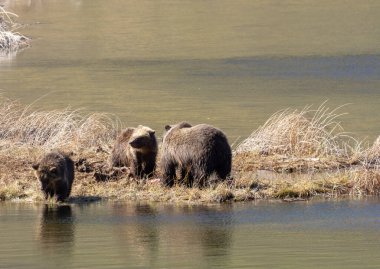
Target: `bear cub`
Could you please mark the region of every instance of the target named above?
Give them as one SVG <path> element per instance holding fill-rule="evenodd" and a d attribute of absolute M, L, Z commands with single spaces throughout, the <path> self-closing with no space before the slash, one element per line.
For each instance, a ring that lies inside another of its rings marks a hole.
<path fill-rule="evenodd" d="M 70 157 L 64 153 L 58 151 L 54 151 L 45 155 L 40 162 L 35 164 L 32 166 L 35 171 L 35 175 L 41 184 L 41 190 L 45 193 L 45 198 L 56 196 L 57 200 L 61 202 L 68 198 L 70 194 L 74 177 L 74 164 Z"/>
<path fill-rule="evenodd" d="M 218 179 L 224 180 L 228 177 L 231 171 L 232 156 L 232 152 L 226 136 L 222 131 L 212 126 L 205 124 L 201 124 L 193 126 L 186 122 L 182 122 L 173 126 L 165 125 L 165 132 L 163 138 L 161 158 L 161 169 L 163 177 L 163 183 L 170 187 L 173 186 L 177 173 L 177 168 L 180 175 L 179 181 L 185 183 L 191 188 L 195 179 L 198 186 L 203 187 L 210 178 L 211 175 L 216 175 Z"/>
<path fill-rule="evenodd" d="M 139 178 L 150 177 L 153 175 L 156 163 L 156 159 L 158 150 L 157 142 L 154 130 L 146 126 L 139 125 L 137 128 L 128 128 L 121 132 L 121 133 L 116 140 L 112 151 L 111 162 L 113 167 L 120 167 L 124 166 L 129 167 L 133 177 Z"/>

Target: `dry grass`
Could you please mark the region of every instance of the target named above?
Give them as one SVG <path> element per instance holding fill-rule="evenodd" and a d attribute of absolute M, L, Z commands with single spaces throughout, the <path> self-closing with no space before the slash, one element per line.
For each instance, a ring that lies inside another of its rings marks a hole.
<path fill-rule="evenodd" d="M 301 157 L 296 157 L 276 154 L 270 155 L 265 155 L 255 152 L 244 152 L 242 153 L 235 153 L 233 163 L 234 170 L 239 171 L 244 171 L 267 170 L 279 173 L 293 173 L 298 172 L 307 173 L 314 172 L 312 173 L 327 171 L 333 171 L 339 169 L 350 167 L 353 162 L 350 158 L 344 158 L 336 156 L 323 157 L 319 158 Z"/>
<path fill-rule="evenodd" d="M 0 50 L 7 51 L 15 51 L 23 48 L 29 46 L 30 40 L 26 37 L 15 31 L 18 26 L 12 19 L 12 17 L 17 17 L 17 15 L 13 13 L 7 11 L 0 7 Z"/>
<path fill-rule="evenodd" d="M 359 161 L 357 167 L 351 169 L 351 173 L 353 186 L 352 190 L 353 194 L 357 196 L 370 195 L 380 195 L 380 135 L 375 141 L 372 146 L 365 150 L 360 153 L 359 157 Z"/>
<path fill-rule="evenodd" d="M 196 204 L 203 203 L 218 203 L 232 201 L 247 201 L 255 199 L 283 199 L 289 201 L 304 199 L 316 196 L 329 197 L 379 195 L 380 171 L 367 171 L 359 169 L 355 171 L 348 170 L 333 173 L 301 174 L 283 174 L 275 173 L 263 175 L 258 171 L 250 173 L 236 174 L 235 180 L 228 182 L 216 184 L 203 189 L 178 186 L 167 188 L 161 185 L 158 178 L 151 180 L 137 181 L 124 175 L 116 179 L 104 181 L 97 181 L 92 172 L 85 173 L 76 171 L 76 176 L 69 202 L 82 202 L 95 201 L 99 199 L 133 201 L 148 201 L 155 202 Z M 0 200 L 43 201 L 42 193 L 39 189 L 39 183 L 36 179 L 30 166 L 32 162 L 21 163 L 20 160 L 16 160 L 17 165 L 11 163 L 9 159 L 1 162 L 0 169 L 8 171 L 0 179 Z M 12 164 L 12 172 L 7 167 Z"/>
<path fill-rule="evenodd" d="M 258 179 L 255 183 L 258 187 L 258 194 L 265 198 L 306 198 L 318 195 L 326 197 L 348 195 L 352 196 L 375 195 L 380 195 L 380 137 L 376 140 L 372 147 L 362 150 L 362 143 L 345 133 L 338 119 L 343 114 L 337 114 L 337 109 L 331 110 L 323 104 L 316 111 L 308 107 L 300 111 L 287 109 L 274 114 L 266 123 L 255 131 L 239 145 L 234 153 L 233 167 L 238 174 L 237 178 L 252 178 L 252 174 L 262 173 L 266 171 L 272 171 L 272 175 L 269 179 L 264 176 Z"/>
<path fill-rule="evenodd" d="M 15 101 L 0 97 L 0 150 L 28 147 L 37 148 L 44 151 L 48 151 L 55 148 L 65 148 L 66 150 L 79 151 L 94 147 L 98 148 L 107 147 L 111 145 L 119 129 L 119 122 L 106 114 L 98 114 L 82 115 L 77 111 L 68 109 L 49 111 L 39 111 L 34 110 L 29 106 L 26 107 Z"/>
<path fill-rule="evenodd" d="M 379 167 L 374 168 L 370 169 L 367 167 L 361 167 L 360 169 L 354 170 L 350 172 L 352 188 L 350 193 L 355 196 L 378 195 L 380 194 L 380 171 Z"/>
<path fill-rule="evenodd" d="M 359 157 L 359 160 L 360 158 L 362 164 L 367 167 L 374 166 L 380 166 L 380 136 L 374 141 L 373 145 L 366 150 L 365 149 Z"/>
<path fill-rule="evenodd" d="M 343 114 L 336 114 L 339 108 L 331 110 L 323 104 L 315 110 L 309 106 L 301 110 L 295 110 L 287 109 L 274 114 L 264 125 L 260 127 L 238 146 L 234 154 L 235 160 L 235 168 L 240 171 L 256 169 L 263 169 L 272 170 L 278 172 L 302 172 L 330 170 L 347 167 L 356 162 L 358 158 L 361 154 L 360 143 L 350 136 L 345 133 L 338 119 Z"/>
<path fill-rule="evenodd" d="M 232 201 L 246 201 L 256 199 L 283 199 L 289 201 L 309 198 L 315 196 L 329 197 L 375 195 L 380 195 L 379 143 L 375 143 L 371 148 L 358 152 L 344 145 L 347 138 L 341 130 L 339 124 L 335 122 L 336 116 L 322 107 L 310 114 L 311 110 L 279 112 L 240 145 L 234 154 L 232 179 L 222 183 L 214 183 L 204 188 L 188 188 L 181 186 L 166 188 L 159 181 L 159 170 L 153 180 L 136 180 L 129 177 L 128 169 L 115 169 L 108 166 L 109 155 L 114 139 L 120 128 L 120 122 L 114 117 L 104 114 L 94 114 L 84 115 L 78 111 L 69 109 L 49 111 L 36 110 L 31 106 L 24 106 L 18 102 L 0 97 L 0 200 L 44 201 L 39 187 L 39 183 L 35 177 L 31 165 L 45 153 L 55 148 L 73 152 L 73 158 L 76 164 L 76 174 L 70 202 L 82 202 L 95 201 L 99 199 L 177 203 L 218 203 Z M 352 161 L 353 156 L 360 156 L 354 165 Z M 284 122 L 293 125 L 285 129 Z"/>
<path fill-rule="evenodd" d="M 314 110 L 309 106 L 300 111 L 288 109 L 276 113 L 269 118 L 266 123 L 255 131 L 237 147 L 236 153 L 251 152 L 258 152 L 264 155 L 270 155 L 277 154 L 295 157 L 304 157 L 315 158 L 335 156 L 342 157 L 347 157 L 349 154 L 346 140 L 349 138 L 337 120 L 342 114 L 336 114 L 337 109 L 331 110 L 323 104 L 318 109 Z"/>

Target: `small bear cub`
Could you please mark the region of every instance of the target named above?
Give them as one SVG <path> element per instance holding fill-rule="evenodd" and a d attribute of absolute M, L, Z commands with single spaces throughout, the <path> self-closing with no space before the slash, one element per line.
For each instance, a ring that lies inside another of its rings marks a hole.
<path fill-rule="evenodd" d="M 35 175 L 41 184 L 41 190 L 45 193 L 45 198 L 56 196 L 57 201 L 62 202 L 69 197 L 71 191 L 72 185 L 74 178 L 74 164 L 70 157 L 66 154 L 59 151 L 54 151 L 47 154 L 42 158 L 40 162 L 35 164 L 32 166 L 35 171 Z"/>
<path fill-rule="evenodd" d="M 131 172 L 132 176 L 138 178 L 151 177 L 154 173 L 156 162 L 156 158 L 158 150 L 157 142 L 154 130 L 146 126 L 139 125 L 136 129 L 131 127 L 125 129 L 117 138 L 112 151 L 111 161 L 112 167 L 129 167 Z"/>

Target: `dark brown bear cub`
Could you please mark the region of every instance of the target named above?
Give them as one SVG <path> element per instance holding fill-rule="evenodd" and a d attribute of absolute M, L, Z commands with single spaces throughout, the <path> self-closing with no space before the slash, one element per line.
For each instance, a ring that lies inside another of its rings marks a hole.
<path fill-rule="evenodd" d="M 45 198 L 56 196 L 57 200 L 62 202 L 69 196 L 71 191 L 72 185 L 74 178 L 74 164 L 70 157 L 62 152 L 55 151 L 45 155 L 40 162 L 33 165 L 33 168 L 37 177 L 41 183 L 41 189 L 45 194 Z"/>
<path fill-rule="evenodd" d="M 125 166 L 130 168 L 132 176 L 138 178 L 149 177 L 153 175 L 155 167 L 158 148 L 154 130 L 145 126 L 140 125 L 136 128 L 128 128 L 119 135 L 115 142 L 111 158 L 112 166 L 117 167 Z"/>
<path fill-rule="evenodd" d="M 231 171 L 231 167 L 232 155 L 231 148 L 225 135 L 222 131 L 212 126 L 205 124 L 201 124 L 193 126 L 185 122 L 172 126 L 165 126 L 166 132 L 163 137 L 161 163 L 161 169 L 164 183 L 169 186 L 173 186 L 176 175 L 177 168 L 179 169 L 180 177 L 180 182 L 187 183 L 188 186 L 192 186 L 195 179 L 198 186 L 204 186 L 211 175 L 215 174 L 218 178 L 223 180 L 227 178 Z"/>

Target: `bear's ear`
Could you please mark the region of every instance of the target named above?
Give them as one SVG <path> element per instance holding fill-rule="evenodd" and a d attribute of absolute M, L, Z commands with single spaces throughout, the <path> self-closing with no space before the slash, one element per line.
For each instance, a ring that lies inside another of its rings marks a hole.
<path fill-rule="evenodd" d="M 32 166 L 32 167 L 34 170 L 38 170 L 39 166 L 39 163 L 34 163 Z"/>
<path fill-rule="evenodd" d="M 169 131 L 172 127 L 169 125 L 165 125 L 165 127 L 164 127 L 166 131 Z"/>

